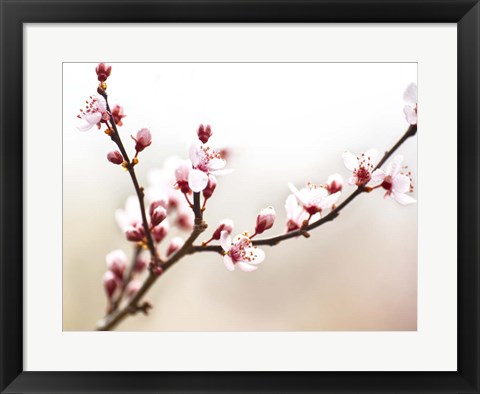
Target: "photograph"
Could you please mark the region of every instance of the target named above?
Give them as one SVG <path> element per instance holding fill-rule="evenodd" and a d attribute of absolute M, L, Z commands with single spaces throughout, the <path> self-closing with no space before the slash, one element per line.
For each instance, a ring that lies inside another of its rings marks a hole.
<path fill-rule="evenodd" d="M 63 100 L 63 331 L 228 332 L 382 331 L 417 331 L 418 178 L 417 159 L 417 63 L 265 63 L 115 63 L 101 58 L 97 63 L 62 63 Z"/>

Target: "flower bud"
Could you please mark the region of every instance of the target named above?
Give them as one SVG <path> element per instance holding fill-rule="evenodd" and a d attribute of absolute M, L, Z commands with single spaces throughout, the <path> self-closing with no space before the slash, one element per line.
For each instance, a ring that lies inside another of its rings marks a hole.
<path fill-rule="evenodd" d="M 193 229 L 194 223 L 194 215 L 191 209 L 186 209 L 188 210 L 178 210 L 175 224 L 182 230 L 186 231 L 190 231 Z"/>
<path fill-rule="evenodd" d="M 229 235 L 232 233 L 233 229 L 233 221 L 229 219 L 223 219 L 220 223 L 216 230 L 214 232 L 212 236 L 212 239 L 216 240 L 220 240 L 222 231 L 226 231 Z"/>
<path fill-rule="evenodd" d="M 114 273 L 110 271 L 106 271 L 103 277 L 103 283 L 105 291 L 109 300 L 111 300 L 117 288 L 118 282 L 117 284 L 117 279 Z"/>
<path fill-rule="evenodd" d="M 210 125 L 206 125 L 205 128 L 202 123 L 198 128 L 197 133 L 198 137 L 200 141 L 204 144 L 208 142 L 209 139 L 212 135 L 212 133 Z"/>
<path fill-rule="evenodd" d="M 144 271 L 147 266 L 149 261 L 148 257 L 144 254 L 140 254 L 136 259 L 134 268 L 135 272 L 140 273 Z"/>
<path fill-rule="evenodd" d="M 138 224 L 134 226 L 129 226 L 125 232 L 127 240 L 134 242 L 138 242 L 143 240 L 145 236 L 145 232 L 142 224 Z"/>
<path fill-rule="evenodd" d="M 154 227 L 158 225 L 166 218 L 167 214 L 167 212 L 165 208 L 161 206 L 155 208 L 151 215 L 151 223 L 152 227 Z"/>
<path fill-rule="evenodd" d="M 124 159 L 122 155 L 119 151 L 115 150 L 114 151 L 110 151 L 107 155 L 107 160 L 114 164 L 119 165 L 123 163 Z"/>
<path fill-rule="evenodd" d="M 115 123 L 118 126 L 123 126 L 122 119 L 127 116 L 124 114 L 124 110 L 123 107 L 117 104 L 117 105 L 114 106 L 111 112 L 111 114 Z"/>
<path fill-rule="evenodd" d="M 260 234 L 269 229 L 273 226 L 275 219 L 275 210 L 270 205 L 270 207 L 262 209 L 260 212 L 257 216 L 255 231 L 256 234 Z"/>
<path fill-rule="evenodd" d="M 329 194 L 333 194 L 337 192 L 342 190 L 343 186 L 343 179 L 341 175 L 339 174 L 332 174 L 334 175 L 330 175 L 325 186 L 325 187 Z"/>
<path fill-rule="evenodd" d="M 96 68 L 96 72 L 98 79 L 98 81 L 103 82 L 105 82 L 109 76 L 110 76 L 112 67 L 110 65 L 103 63 L 99 63 Z"/>
<path fill-rule="evenodd" d="M 203 191 L 203 195 L 205 199 L 209 199 L 212 195 L 216 187 L 216 180 L 214 176 L 209 176 L 208 178 L 208 182 L 206 187 Z"/>
<path fill-rule="evenodd" d="M 132 135 L 131 137 L 136 141 L 135 149 L 137 153 L 142 151 L 152 143 L 152 138 L 151 133 L 148 128 L 144 128 L 137 132 L 136 138 L 135 139 Z"/>
<path fill-rule="evenodd" d="M 138 280 L 133 280 L 129 282 L 125 290 L 125 294 L 127 299 L 132 299 L 135 295 L 140 289 L 142 285 L 142 283 Z"/>
<path fill-rule="evenodd" d="M 162 208 L 167 209 L 168 205 L 168 203 L 166 199 L 160 199 L 154 201 L 150 204 L 149 211 L 150 216 L 152 216 L 154 210 L 159 207 L 164 207 Z"/>
<path fill-rule="evenodd" d="M 179 250 L 183 245 L 184 244 L 184 240 L 183 239 L 179 237 L 176 237 L 171 240 L 166 252 L 166 256 L 168 257 Z"/>
<path fill-rule="evenodd" d="M 168 222 L 169 221 L 165 220 L 159 225 L 154 227 L 151 231 L 153 237 L 156 243 L 160 243 L 166 236 L 168 234 L 169 226 Z"/>
<path fill-rule="evenodd" d="M 182 162 L 175 170 L 176 186 L 176 188 L 180 190 L 182 193 L 187 194 L 191 192 L 188 181 L 189 177 L 189 173 L 191 168 L 191 164 L 186 162 Z"/>
<path fill-rule="evenodd" d="M 111 272 L 115 274 L 117 278 L 122 279 L 127 265 L 127 256 L 123 251 L 118 249 L 111 252 L 106 255 L 106 261 L 107 267 Z"/>

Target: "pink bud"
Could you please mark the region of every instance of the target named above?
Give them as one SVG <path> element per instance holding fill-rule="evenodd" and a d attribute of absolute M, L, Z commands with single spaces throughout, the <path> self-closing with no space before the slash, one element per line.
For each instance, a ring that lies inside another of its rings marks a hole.
<path fill-rule="evenodd" d="M 193 210 L 187 209 L 189 210 L 178 210 L 175 224 L 182 230 L 186 231 L 190 231 L 193 229 L 194 223 L 194 215 L 192 211 Z"/>
<path fill-rule="evenodd" d="M 209 176 L 208 178 L 208 182 L 206 187 L 203 191 L 203 195 L 205 199 L 209 199 L 212 195 L 216 187 L 216 180 L 214 176 Z"/>
<path fill-rule="evenodd" d="M 179 237 L 176 237 L 171 240 L 166 252 L 166 256 L 168 257 L 177 251 L 183 246 L 184 242 L 184 240 L 183 239 Z"/>
<path fill-rule="evenodd" d="M 133 280 L 129 282 L 125 290 L 126 297 L 129 299 L 133 298 L 135 295 L 140 289 L 142 285 L 142 283 L 138 280 Z"/>
<path fill-rule="evenodd" d="M 343 186 L 343 179 L 341 175 L 339 174 L 334 174 L 328 177 L 327 183 L 325 186 L 326 190 L 330 193 L 328 194 L 333 194 L 337 192 L 342 190 Z"/>
<path fill-rule="evenodd" d="M 215 231 L 212 236 L 212 239 L 219 240 L 221 237 L 221 233 L 222 231 L 226 231 L 229 235 L 232 233 L 233 229 L 233 221 L 229 219 L 223 219 Z"/>
<path fill-rule="evenodd" d="M 165 199 L 162 199 L 154 201 L 150 204 L 149 211 L 150 216 L 152 216 L 154 210 L 159 207 L 163 207 L 163 208 L 167 209 L 168 205 L 168 203 Z"/>
<path fill-rule="evenodd" d="M 109 76 L 110 76 L 112 67 L 110 65 L 103 63 L 99 63 L 96 68 L 96 72 L 98 79 L 98 81 L 103 82 L 105 82 Z"/>
<path fill-rule="evenodd" d="M 138 242 L 143 240 L 145 236 L 145 232 L 142 224 L 138 224 L 134 226 L 129 226 L 125 232 L 127 240 L 134 242 Z"/>
<path fill-rule="evenodd" d="M 106 261 L 107 267 L 111 272 L 115 274 L 117 278 L 122 279 L 127 265 L 127 256 L 123 251 L 118 249 L 111 252 L 106 255 Z"/>
<path fill-rule="evenodd" d="M 105 291 L 109 300 L 111 300 L 117 288 L 117 279 L 114 273 L 110 271 L 106 271 L 103 277 L 103 283 Z"/>
<path fill-rule="evenodd" d="M 110 151 L 107 155 L 107 160 L 114 164 L 119 165 L 123 163 L 124 159 L 122 155 L 119 151 L 115 150 L 114 151 Z"/>
<path fill-rule="evenodd" d="M 210 125 L 208 125 L 204 127 L 202 123 L 198 128 L 197 133 L 198 137 L 200 141 L 204 144 L 208 142 L 209 139 L 212 135 L 212 133 Z"/>
<path fill-rule="evenodd" d="M 135 267 L 134 268 L 135 272 L 140 273 L 144 271 L 148 264 L 149 260 L 145 254 L 140 254 L 137 258 L 135 263 Z"/>
<path fill-rule="evenodd" d="M 275 219 L 275 210 L 270 205 L 270 207 L 262 209 L 260 212 L 257 216 L 255 231 L 256 234 L 260 234 L 269 229 L 273 226 Z"/>
<path fill-rule="evenodd" d="M 135 149 L 137 153 L 142 151 L 152 143 L 152 138 L 151 133 L 148 128 L 144 128 L 137 132 L 136 138 L 135 139 L 132 135 L 131 137 L 136 141 Z"/>
<path fill-rule="evenodd" d="M 169 227 L 168 221 L 166 220 L 159 225 L 154 227 L 151 231 L 153 237 L 156 243 L 160 243 L 165 237 L 168 233 Z"/>
<path fill-rule="evenodd" d="M 151 216 L 151 223 L 152 227 L 154 227 L 158 225 L 166 218 L 167 214 L 167 212 L 165 208 L 161 206 L 157 207 L 157 209 L 156 207 Z"/>
<path fill-rule="evenodd" d="M 189 173 L 192 165 L 186 162 L 182 162 L 175 170 L 176 186 L 177 190 L 178 188 L 182 193 L 187 194 L 191 192 L 188 181 L 189 179 Z"/>
<path fill-rule="evenodd" d="M 117 104 L 117 105 L 114 106 L 111 112 L 111 114 L 115 123 L 118 126 L 123 126 L 122 119 L 127 116 L 124 114 L 124 110 L 123 107 Z"/>

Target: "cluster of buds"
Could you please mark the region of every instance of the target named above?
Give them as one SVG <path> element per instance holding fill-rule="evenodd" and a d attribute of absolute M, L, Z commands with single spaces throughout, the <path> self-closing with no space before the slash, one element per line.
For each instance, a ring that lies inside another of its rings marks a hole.
<path fill-rule="evenodd" d="M 107 270 L 103 277 L 103 281 L 104 287 L 109 303 L 109 309 L 118 291 L 120 291 L 123 285 L 125 271 L 127 266 L 127 258 L 125 254 L 122 250 L 115 250 L 107 254 L 106 258 Z"/>
<path fill-rule="evenodd" d="M 101 64 L 98 64 L 95 70 L 97 75 L 98 81 L 101 82 L 105 82 L 110 75 L 111 73 L 112 68 L 110 65 L 103 63 L 99 63 Z"/>

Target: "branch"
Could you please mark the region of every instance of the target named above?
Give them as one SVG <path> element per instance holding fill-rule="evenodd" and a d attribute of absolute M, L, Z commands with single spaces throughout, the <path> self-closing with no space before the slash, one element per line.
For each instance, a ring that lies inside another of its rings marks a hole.
<path fill-rule="evenodd" d="M 182 247 L 165 262 L 160 265 L 162 275 L 169 268 L 186 255 L 198 252 L 214 252 L 224 254 L 220 245 L 209 245 L 205 246 L 193 245 L 194 242 L 198 237 L 208 227 L 204 221 L 200 204 L 200 193 L 194 193 L 194 205 L 193 210 L 195 214 L 195 223 L 193 231 Z M 145 303 L 139 306 L 140 301 L 144 295 L 155 283 L 159 276 L 152 271 L 149 276 L 140 289 L 128 304 L 123 309 L 115 311 L 106 316 L 103 320 L 98 323 L 97 330 L 105 331 L 110 330 L 116 326 L 129 315 L 137 313 L 139 310 L 143 311 Z M 365 188 L 361 186 L 348 196 L 339 206 L 332 210 L 329 214 L 317 221 L 297 230 L 270 238 L 255 240 L 251 242 L 255 245 L 266 245 L 273 246 L 285 240 L 300 236 L 304 236 L 308 237 L 308 231 L 318 227 L 327 222 L 334 220 L 344 208 L 354 200 L 358 196 L 364 192 Z M 386 151 L 383 157 L 374 169 L 375 170 L 385 163 L 398 148 L 410 137 L 414 136 L 417 131 L 417 125 L 411 125 L 404 134 L 395 144 L 390 150 Z"/>
<path fill-rule="evenodd" d="M 115 122 L 111 113 L 108 101 L 108 95 L 104 89 L 99 88 L 98 93 L 102 95 L 106 102 L 106 106 L 107 110 L 110 115 L 113 132 L 111 136 L 112 141 L 117 145 L 123 157 L 127 164 L 126 167 L 131 178 L 139 201 L 140 209 L 142 218 L 142 222 L 146 238 L 149 251 L 156 264 L 160 264 L 162 262 L 155 248 L 154 242 L 150 231 L 146 215 L 144 199 L 144 190 L 139 183 L 134 169 L 134 165 L 130 160 L 122 141 Z"/>
<path fill-rule="evenodd" d="M 343 209 L 365 190 L 364 186 L 360 186 L 352 193 L 338 206 L 330 212 L 330 213 L 319 220 L 297 230 L 269 238 L 253 240 L 252 244 L 257 246 L 262 245 L 274 246 L 285 240 L 301 236 L 308 236 L 308 231 L 312 230 L 326 223 L 335 219 Z M 403 135 L 390 150 L 386 151 L 384 155 L 372 172 L 382 166 L 403 143 L 409 138 L 414 136 L 417 131 L 417 125 L 410 125 L 409 127 Z M 209 245 L 205 246 L 197 245 L 193 245 L 191 249 L 190 253 L 201 252 L 205 251 L 212 252 L 216 252 L 222 254 L 223 250 L 220 245 Z"/>
<path fill-rule="evenodd" d="M 139 309 L 139 303 L 144 295 L 153 285 L 160 276 L 163 273 L 183 257 L 188 254 L 194 242 L 202 232 L 206 231 L 207 225 L 203 220 L 203 216 L 200 203 L 200 193 L 194 193 L 194 205 L 193 210 L 195 214 L 195 222 L 193 230 L 189 237 L 185 242 L 183 246 L 166 261 L 159 266 L 160 270 L 160 275 L 153 270 L 150 271 L 150 274 L 134 297 L 130 301 L 123 309 L 115 311 L 106 316 L 103 320 L 98 323 L 97 330 L 102 331 L 110 330 L 120 323 L 122 321 L 130 314 L 135 314 Z"/>

